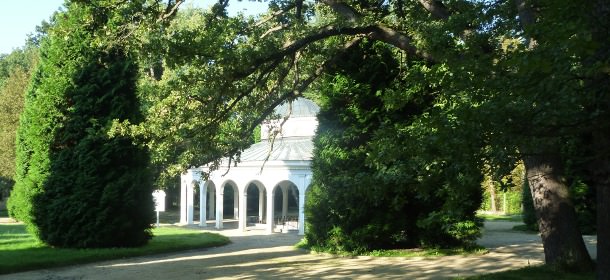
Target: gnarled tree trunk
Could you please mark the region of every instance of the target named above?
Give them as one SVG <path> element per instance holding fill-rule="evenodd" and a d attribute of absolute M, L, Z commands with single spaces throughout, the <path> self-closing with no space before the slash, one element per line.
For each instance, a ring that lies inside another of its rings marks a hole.
<path fill-rule="evenodd" d="M 600 181 L 596 184 L 597 196 L 597 273 L 597 280 L 605 280 L 610 279 L 610 161 L 606 161 L 604 166 L 599 169 Z"/>
<path fill-rule="evenodd" d="M 605 64 L 605 68 L 601 67 L 596 72 L 591 82 L 595 87 L 600 98 L 597 109 L 605 113 L 600 117 L 599 122 L 596 126 L 596 131 L 593 135 L 593 148 L 598 157 L 591 171 L 596 188 L 597 202 L 597 280 L 610 280 L 610 147 L 610 102 L 610 98 L 608 94 L 610 89 L 610 70 L 607 69 L 610 62 L 610 51 L 608 47 L 610 40 L 608 37 L 610 18 L 610 3 L 606 0 L 598 0 L 594 2 L 591 19 L 593 30 L 592 36 L 594 41 L 600 46 L 589 63 L 595 64 L 600 62 Z"/>
<path fill-rule="evenodd" d="M 563 164 L 558 155 L 552 154 L 538 154 L 524 156 L 524 162 L 536 213 L 538 219 L 539 229 L 543 243 L 546 263 L 553 266 L 577 268 L 583 270 L 593 270 L 593 264 L 586 248 L 579 229 L 574 208 L 569 195 L 569 191 L 562 174 Z"/>

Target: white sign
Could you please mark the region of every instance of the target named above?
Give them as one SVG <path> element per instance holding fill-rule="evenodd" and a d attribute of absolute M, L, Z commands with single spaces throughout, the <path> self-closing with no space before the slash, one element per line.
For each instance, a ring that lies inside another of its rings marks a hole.
<path fill-rule="evenodd" d="M 155 204 L 155 211 L 160 212 L 164 212 L 165 210 L 165 199 L 166 195 L 164 191 L 160 190 L 156 190 L 152 192 L 153 198 L 153 200 Z"/>

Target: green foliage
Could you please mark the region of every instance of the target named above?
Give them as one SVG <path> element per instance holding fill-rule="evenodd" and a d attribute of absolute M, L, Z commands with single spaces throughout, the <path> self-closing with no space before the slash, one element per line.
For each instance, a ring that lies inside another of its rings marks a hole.
<path fill-rule="evenodd" d="M 580 229 L 583 234 L 595 234 L 597 229 L 596 218 L 596 201 L 595 190 L 580 180 L 575 180 L 570 187 L 570 193 L 576 212 Z"/>
<path fill-rule="evenodd" d="M 478 221 L 474 214 L 480 203 L 480 189 L 471 187 L 473 182 L 480 180 L 480 172 L 472 178 L 462 173 L 455 181 L 442 172 L 447 169 L 433 169 L 425 162 L 418 162 L 418 142 L 405 146 L 406 141 L 423 141 L 428 139 L 418 139 L 416 133 L 426 133 L 413 128 L 412 134 L 402 135 L 388 131 L 400 127 L 410 127 L 416 115 L 410 115 L 404 108 L 391 108 L 397 103 L 384 104 L 383 96 L 396 85 L 392 83 L 397 73 L 397 65 L 388 49 L 381 45 L 366 43 L 346 54 L 345 61 L 322 89 L 320 96 L 322 103 L 318 119 L 320 123 L 314 142 L 315 148 L 312 166 L 314 176 L 312 185 L 307 197 L 306 212 L 308 219 L 306 237 L 311 246 L 334 252 L 360 253 L 377 249 L 402 248 L 425 246 L 443 247 L 470 244 L 480 234 Z M 461 187 L 459 193 L 448 191 L 454 187 Z M 418 104 L 406 103 L 411 107 Z"/>
<path fill-rule="evenodd" d="M 41 60 L 26 97 L 25 109 L 21 119 L 17 140 L 17 167 L 16 182 L 9 201 L 9 210 L 14 217 L 24 222 L 35 236 L 49 245 L 64 247 L 100 247 L 137 246 L 145 244 L 151 237 L 150 229 L 153 219 L 152 187 L 148 170 L 148 154 L 145 148 L 134 144 L 132 138 L 125 136 L 110 136 L 109 130 L 114 120 L 138 123 L 142 118 L 136 96 L 137 66 L 128 53 L 117 44 L 100 49 L 100 39 L 94 35 L 106 26 L 109 14 L 99 13 L 93 7 L 72 2 L 68 7 L 68 11 L 60 16 L 41 46 Z"/>
<path fill-rule="evenodd" d="M 508 215 L 513 214 L 520 214 L 522 206 L 522 188 L 524 177 L 524 165 L 520 163 L 507 175 L 497 180 L 494 180 L 492 175 L 486 174 L 482 183 L 482 185 L 484 192 L 483 201 L 481 207 L 482 211 L 498 211 Z M 492 209 L 492 198 L 493 197 L 496 209 Z M 492 197 L 492 191 L 494 195 Z"/>
<path fill-rule="evenodd" d="M 22 113 L 25 94 L 30 78 L 32 71 L 36 66 L 38 59 L 38 49 L 30 46 L 23 49 L 17 49 L 7 56 L 0 58 L 0 201 L 7 197 L 14 183 L 13 179 L 15 172 L 15 143 L 16 133 L 19 121 L 19 115 Z"/>

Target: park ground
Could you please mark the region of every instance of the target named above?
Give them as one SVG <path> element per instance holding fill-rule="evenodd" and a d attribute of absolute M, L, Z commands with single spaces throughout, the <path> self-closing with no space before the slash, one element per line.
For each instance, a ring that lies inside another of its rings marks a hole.
<path fill-rule="evenodd" d="M 80 279 L 444 279 L 484 274 L 542 264 L 544 257 L 540 238 L 537 234 L 515 231 L 511 228 L 519 223 L 507 221 L 486 221 L 483 237 L 477 242 L 488 249 L 489 253 L 478 255 L 462 255 L 435 257 L 342 257 L 311 253 L 293 247 L 302 237 L 292 233 L 280 234 L 267 234 L 260 230 L 251 230 L 244 233 L 234 229 L 224 230 L 220 233 L 230 237 L 232 243 L 225 246 L 207 249 L 160 255 L 116 260 L 62 268 L 39 270 L 7 275 L 0 275 L 0 279 L 34 279 L 57 280 Z M 595 247 L 596 239 L 592 236 L 585 236 L 585 240 L 593 258 L 596 254 Z"/>

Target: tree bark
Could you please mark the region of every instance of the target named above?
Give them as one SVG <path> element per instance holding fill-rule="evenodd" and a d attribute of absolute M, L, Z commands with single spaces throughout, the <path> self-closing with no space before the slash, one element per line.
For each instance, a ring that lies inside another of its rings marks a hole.
<path fill-rule="evenodd" d="M 497 213 L 496 198 L 495 186 L 492 182 L 489 186 L 490 198 L 490 205 L 491 209 L 490 210 L 495 213 L 496 211 Z"/>
<path fill-rule="evenodd" d="M 524 162 L 537 217 L 545 255 L 545 264 L 561 268 L 574 268 L 585 271 L 593 269 L 593 264 L 586 248 L 579 229 L 574 208 L 569 196 L 568 188 L 563 177 L 563 165 L 559 156 L 554 154 L 525 155 Z"/>
<path fill-rule="evenodd" d="M 604 113 L 601 117 L 599 122 L 596 126 L 597 130 L 593 135 L 593 146 L 594 150 L 599 156 L 596 165 L 592 171 L 595 182 L 597 201 L 597 280 L 610 280 L 610 149 L 610 125 L 609 121 L 610 115 L 610 98 L 608 94 L 610 87 L 610 56 L 608 32 L 610 32 L 610 3 L 606 0 L 598 0 L 594 2 L 591 18 L 593 30 L 592 35 L 594 41 L 600 46 L 591 60 L 595 63 L 600 62 L 606 65 L 595 72 L 592 82 L 597 89 L 599 98 L 598 107 Z"/>
<path fill-rule="evenodd" d="M 603 183 L 599 183 L 596 185 L 597 191 L 597 280 L 605 280 L 610 279 L 610 178 L 610 162 L 606 161 L 605 166 L 601 168 L 603 173 Z"/>
<path fill-rule="evenodd" d="M 607 151 L 610 144 L 610 128 L 601 126 L 603 129 L 593 132 L 591 150 L 588 152 L 592 154 L 597 153 L 596 158 L 589 167 L 589 171 L 591 178 L 591 184 L 596 188 L 597 208 L 597 265 L 596 272 L 598 280 L 606 280 L 610 279 L 610 156 Z"/>

